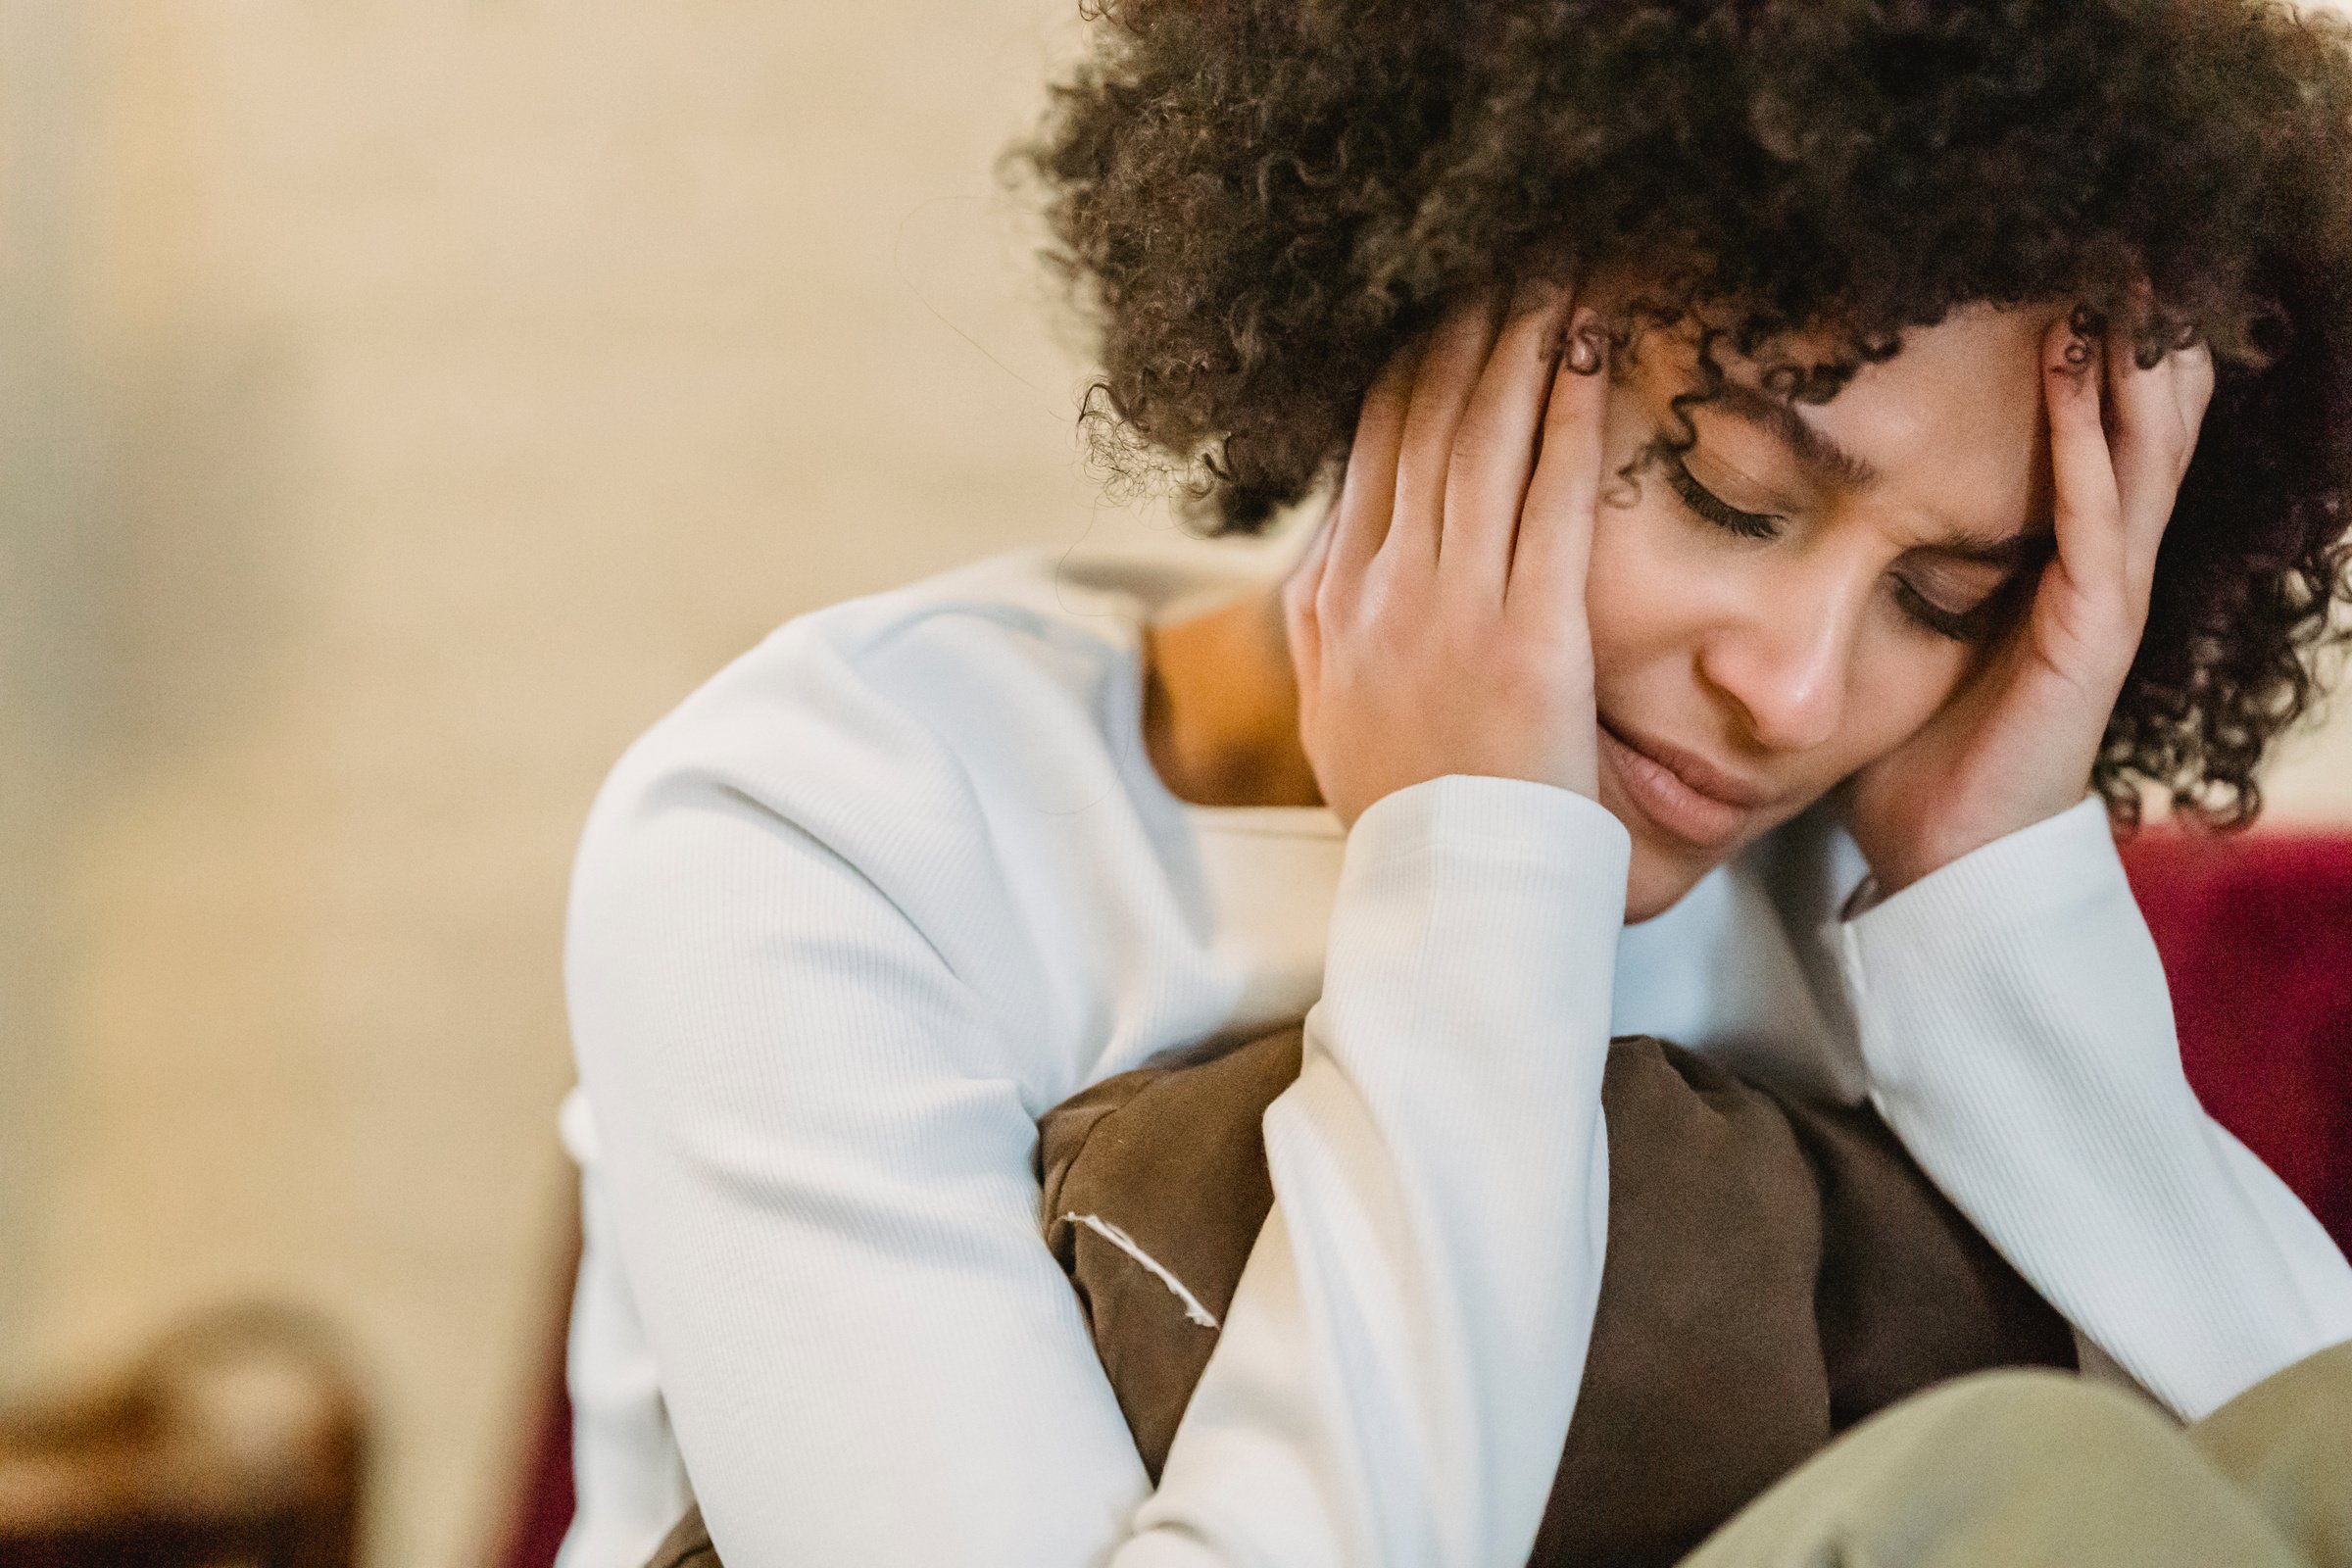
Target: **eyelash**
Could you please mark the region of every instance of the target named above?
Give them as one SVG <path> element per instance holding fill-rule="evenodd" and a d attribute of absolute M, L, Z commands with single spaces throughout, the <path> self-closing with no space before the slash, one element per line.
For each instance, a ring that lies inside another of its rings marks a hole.
<path fill-rule="evenodd" d="M 1679 455 L 1667 449 L 1661 453 L 1667 482 L 1687 507 L 1699 517 L 1739 537 L 1769 541 L 1780 536 L 1778 519 L 1734 508 L 1698 483 Z M 2002 596 L 1997 594 L 1977 611 L 1954 614 L 1931 603 L 1907 581 L 1896 579 L 1896 597 L 1906 615 L 1924 630 L 1950 641 L 1968 643 L 1983 641 L 1990 630 L 1988 612 Z"/>
<path fill-rule="evenodd" d="M 1704 519 L 1740 537 L 1763 540 L 1778 538 L 1780 530 L 1777 519 L 1768 515 L 1748 513 L 1733 508 L 1698 483 L 1679 454 L 1669 451 L 1662 454 L 1668 482 L 1690 509 Z"/>
<path fill-rule="evenodd" d="M 1990 617 L 1988 612 L 2002 597 L 1996 593 L 1984 607 L 1964 614 L 1955 614 L 1932 604 L 1907 582 L 1897 579 L 1896 594 L 1907 614 L 1925 629 L 1936 635 L 1958 643 L 1972 643 L 1984 640 L 1988 633 Z"/>

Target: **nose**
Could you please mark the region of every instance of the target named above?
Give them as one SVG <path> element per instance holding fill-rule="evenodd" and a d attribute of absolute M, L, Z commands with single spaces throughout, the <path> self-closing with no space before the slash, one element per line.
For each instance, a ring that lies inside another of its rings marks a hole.
<path fill-rule="evenodd" d="M 1807 573 L 1761 573 L 1740 605 L 1731 608 L 1702 638 L 1698 661 L 1700 677 L 1733 704 L 1757 747 L 1779 753 L 1802 753 L 1829 743 L 1843 722 L 1862 596 L 1854 585 L 1818 569 Z"/>

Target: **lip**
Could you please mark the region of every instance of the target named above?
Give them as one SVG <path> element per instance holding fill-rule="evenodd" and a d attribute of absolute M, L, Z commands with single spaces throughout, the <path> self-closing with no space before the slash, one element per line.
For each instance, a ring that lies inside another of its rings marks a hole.
<path fill-rule="evenodd" d="M 1684 748 L 1628 732 L 1603 719 L 1598 727 L 1616 774 L 1641 809 L 1668 833 L 1701 849 L 1720 848 L 1736 840 L 1755 810 L 1772 800 L 1771 792 L 1722 768 Z"/>

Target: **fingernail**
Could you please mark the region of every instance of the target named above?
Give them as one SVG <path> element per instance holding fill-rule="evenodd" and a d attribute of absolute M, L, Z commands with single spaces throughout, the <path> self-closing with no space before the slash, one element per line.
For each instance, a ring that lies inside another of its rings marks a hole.
<path fill-rule="evenodd" d="M 1566 331 L 1566 363 L 1571 370 L 1581 375 L 1591 375 L 1598 372 L 1605 362 L 1607 351 L 1607 334 L 1600 326 L 1596 313 L 1589 308 L 1582 308 L 1577 311 Z"/>

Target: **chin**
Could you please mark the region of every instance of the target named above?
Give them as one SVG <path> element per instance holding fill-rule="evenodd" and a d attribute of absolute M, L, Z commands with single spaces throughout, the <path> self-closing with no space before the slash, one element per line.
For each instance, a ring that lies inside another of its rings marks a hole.
<path fill-rule="evenodd" d="M 1624 918 L 1627 924 L 1636 924 L 1663 914 L 1686 896 L 1719 861 L 1696 862 L 1660 852 L 1636 832 L 1633 843 Z"/>
<path fill-rule="evenodd" d="M 1624 921 L 1632 925 L 1663 914 L 1691 890 L 1707 873 L 1737 854 L 1740 846 L 1729 847 L 1717 855 L 1660 833 L 1623 794 L 1613 775 L 1604 771 L 1598 802 L 1627 827 L 1632 842 Z"/>

